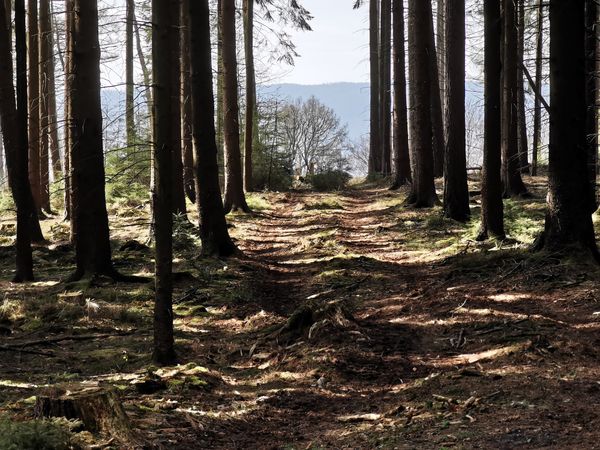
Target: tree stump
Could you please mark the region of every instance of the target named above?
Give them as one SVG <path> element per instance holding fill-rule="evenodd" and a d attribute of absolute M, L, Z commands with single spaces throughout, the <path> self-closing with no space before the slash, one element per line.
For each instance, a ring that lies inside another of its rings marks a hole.
<path fill-rule="evenodd" d="M 91 388 L 75 392 L 64 389 L 57 389 L 38 396 L 34 409 L 35 416 L 39 418 L 64 417 L 64 418 L 80 420 L 86 430 L 95 433 L 103 433 L 125 442 L 136 442 L 135 436 L 123 406 L 116 392 L 111 389 Z"/>

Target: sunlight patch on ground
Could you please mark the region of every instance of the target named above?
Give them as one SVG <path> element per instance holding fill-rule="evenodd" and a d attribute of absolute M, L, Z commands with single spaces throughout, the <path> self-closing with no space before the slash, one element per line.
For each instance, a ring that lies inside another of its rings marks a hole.
<path fill-rule="evenodd" d="M 512 294 L 505 293 L 503 294 L 496 294 L 488 296 L 489 299 L 494 301 L 506 303 L 515 302 L 523 300 L 529 300 L 534 298 L 533 295 L 529 294 L 518 293 Z"/>
<path fill-rule="evenodd" d="M 450 365 L 471 364 L 485 360 L 497 359 L 525 349 L 531 344 L 529 340 L 524 342 L 511 345 L 489 350 L 476 353 L 464 354 L 458 355 L 455 357 L 440 360 L 439 365 L 445 366 Z"/>

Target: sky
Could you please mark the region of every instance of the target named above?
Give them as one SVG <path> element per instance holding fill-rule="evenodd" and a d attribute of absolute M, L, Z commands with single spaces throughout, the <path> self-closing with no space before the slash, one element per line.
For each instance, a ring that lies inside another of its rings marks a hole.
<path fill-rule="evenodd" d="M 295 66 L 291 68 L 280 68 L 281 75 L 276 81 L 282 83 L 318 84 L 344 81 L 349 82 L 369 82 L 368 47 L 368 5 L 358 10 L 353 10 L 353 0 L 303 0 L 302 5 L 311 12 L 314 18 L 311 22 L 312 32 L 292 31 L 291 36 L 297 47 L 297 51 L 301 56 L 296 59 Z"/>

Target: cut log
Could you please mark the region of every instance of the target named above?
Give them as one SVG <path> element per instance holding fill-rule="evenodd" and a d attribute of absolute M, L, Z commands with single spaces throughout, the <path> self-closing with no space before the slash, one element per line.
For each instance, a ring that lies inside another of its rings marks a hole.
<path fill-rule="evenodd" d="M 101 388 L 88 388 L 75 393 L 63 388 L 54 388 L 54 389 L 38 396 L 34 409 L 35 417 L 42 418 L 62 417 L 79 420 L 87 431 L 109 435 L 125 443 L 134 443 L 138 441 L 118 395 L 114 390 Z"/>

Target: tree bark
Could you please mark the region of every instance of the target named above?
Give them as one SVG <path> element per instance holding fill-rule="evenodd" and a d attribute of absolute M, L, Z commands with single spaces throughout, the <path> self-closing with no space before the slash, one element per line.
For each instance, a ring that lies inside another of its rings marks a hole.
<path fill-rule="evenodd" d="M 395 178 L 391 189 L 398 189 L 399 187 L 409 183 L 411 179 L 411 172 L 409 150 L 407 105 L 406 92 L 406 63 L 404 21 L 404 4 L 403 0 L 393 0 L 393 50 L 394 82 L 393 101 L 394 105 L 393 128 L 393 145 L 395 157 Z"/>
<path fill-rule="evenodd" d="M 64 106 L 65 128 L 64 170 L 65 186 L 64 198 L 65 208 L 65 220 L 70 221 L 70 240 L 74 244 L 75 232 L 75 223 L 73 214 L 72 181 L 72 164 L 71 166 L 73 143 L 72 100 L 71 94 L 73 90 L 72 86 L 73 72 L 73 42 L 72 38 L 73 20 L 73 0 L 65 0 L 65 66 L 65 91 L 64 95 L 65 99 Z"/>
<path fill-rule="evenodd" d="M 241 161 L 240 144 L 237 62 L 236 41 L 236 22 L 235 0 L 221 0 L 222 41 L 223 73 L 224 139 L 225 149 L 225 189 L 224 208 L 226 213 L 239 210 L 250 213 L 243 190 L 243 178 Z"/>
<path fill-rule="evenodd" d="M 534 102 L 534 113 L 533 136 L 532 152 L 531 175 L 536 177 L 538 174 L 538 157 L 541 144 L 541 123 L 542 107 L 540 98 L 536 94 Z M 537 25 L 536 48 L 536 74 L 535 72 L 536 85 L 540 90 L 543 74 L 543 41 L 544 31 L 543 33 L 544 15 L 543 10 L 544 4 L 544 0 L 539 0 L 537 11 Z"/>
<path fill-rule="evenodd" d="M 42 208 L 42 185 L 41 176 L 42 164 L 40 160 L 40 140 L 39 103 L 40 99 L 39 84 L 39 53 L 37 0 L 28 0 L 27 9 L 27 26 L 28 30 L 27 39 L 27 51 L 29 75 L 28 80 L 28 90 L 29 112 L 28 126 L 29 134 L 29 173 L 31 186 L 35 204 L 39 214 L 43 217 Z"/>
<path fill-rule="evenodd" d="M 187 214 L 186 201 L 184 189 L 183 164 L 181 124 L 181 59 L 180 34 L 180 7 L 181 0 L 171 0 L 173 7 L 176 7 L 176 14 L 173 14 L 172 20 L 177 32 L 172 38 L 172 44 L 171 53 L 168 54 L 170 59 L 169 64 L 171 72 L 171 83 L 173 83 L 171 102 L 172 102 L 170 119 L 173 130 L 171 136 L 172 141 L 171 145 L 172 159 L 172 179 L 173 187 L 172 196 L 173 214 L 179 215 L 187 220 Z"/>
<path fill-rule="evenodd" d="M 380 54 L 380 101 L 381 113 L 380 117 L 381 125 L 381 145 L 382 161 L 381 166 L 382 174 L 386 176 L 391 175 L 392 140 L 391 139 L 391 38 L 391 21 L 392 15 L 391 4 L 391 0 L 381 0 L 381 15 Z"/>
<path fill-rule="evenodd" d="M 430 83 L 431 91 L 430 99 L 431 105 L 431 118 L 433 146 L 434 174 L 436 178 L 442 177 L 444 173 L 444 148 L 445 144 L 444 137 L 444 125 L 440 84 L 440 71 L 438 65 L 438 60 L 435 41 L 435 32 L 433 18 L 430 6 L 429 28 L 429 37 L 430 41 L 429 52 L 430 73 L 431 85 Z"/>
<path fill-rule="evenodd" d="M 71 142 L 70 162 L 72 174 L 71 185 L 72 209 L 76 258 L 76 270 L 70 280 L 77 280 L 87 276 L 104 275 L 119 279 L 120 277 L 112 266 L 108 218 L 105 199 L 105 177 L 103 153 L 102 116 L 100 94 L 100 48 L 98 38 L 98 15 L 97 0 L 72 0 L 73 12 L 71 22 L 71 81 L 70 104 Z"/>
<path fill-rule="evenodd" d="M 254 0 L 243 0 L 245 60 L 246 68 L 246 93 L 244 147 L 244 187 L 246 192 L 253 192 L 253 149 L 256 143 L 258 131 L 257 122 L 258 118 L 257 115 L 256 79 L 254 59 Z"/>
<path fill-rule="evenodd" d="M 173 253 L 172 249 L 173 211 L 172 199 L 173 195 L 173 160 L 175 131 L 172 118 L 175 103 L 172 97 L 178 97 L 179 84 L 173 84 L 173 68 L 166 64 L 153 64 L 153 143 L 154 175 L 153 206 L 155 233 L 155 295 L 154 318 L 154 349 L 153 358 L 157 363 L 166 365 L 175 363 L 176 357 L 174 347 L 172 301 L 172 267 Z M 166 57 L 171 58 L 173 53 L 178 54 L 177 50 L 178 30 L 176 26 L 179 13 L 178 0 L 153 0 L 152 5 L 152 55 L 155 62 Z"/>
<path fill-rule="evenodd" d="M 446 20 L 445 29 L 445 43 L 446 55 L 445 60 L 453 62 L 445 66 L 446 91 L 446 139 L 444 172 L 444 214 L 451 219 L 463 222 L 467 221 L 470 215 L 466 163 L 465 108 L 465 72 L 466 68 L 465 47 L 465 0 L 445 0 L 446 4 L 445 16 Z"/>
<path fill-rule="evenodd" d="M 219 174 L 217 158 L 218 151 L 215 132 L 215 119 L 210 28 L 210 16 L 208 0 L 195 0 L 189 2 L 191 66 L 192 73 L 191 84 L 193 119 L 193 132 L 195 159 L 196 200 L 200 221 L 200 225 L 203 254 L 214 256 L 229 256 L 236 252 L 236 248 L 229 236 L 224 211 L 219 182 Z"/>
<path fill-rule="evenodd" d="M 524 195 L 527 191 L 521 177 L 519 158 L 518 133 L 518 58 L 518 37 L 516 15 L 515 0 L 503 0 L 504 11 L 503 18 L 503 90 L 502 113 L 502 179 L 505 198 Z"/>
<path fill-rule="evenodd" d="M 586 142 L 586 118 L 587 108 L 585 90 L 586 85 L 585 18 L 585 0 L 550 0 L 550 134 L 548 188 L 548 202 L 544 232 L 537 243 L 536 247 L 557 253 L 571 254 L 579 252 L 590 252 L 596 260 L 600 260 L 595 240 L 593 224 L 589 206 L 591 201 L 590 196 L 589 178 L 581 175 L 586 173 L 588 161 L 588 146 Z"/>
<path fill-rule="evenodd" d="M 13 85 L 13 65 L 11 33 L 6 25 L 0 27 L 0 119 L 3 132 L 2 136 L 4 144 L 9 185 L 17 208 L 16 267 L 14 282 L 33 281 L 33 265 L 31 243 L 31 228 L 30 224 L 37 220 L 37 216 L 32 195 L 28 176 L 27 131 L 27 99 L 26 82 L 25 15 L 24 0 L 15 0 L 15 36 L 17 41 L 18 105 L 15 101 L 15 89 Z M 10 10 L 7 11 L 5 2 L 0 2 L 0 24 L 6 24 L 10 19 Z"/>
<path fill-rule="evenodd" d="M 379 40 L 380 33 L 379 20 L 379 6 L 380 0 L 370 0 L 369 4 L 370 52 L 370 133 L 369 164 L 368 171 L 369 175 L 377 174 L 382 172 L 381 128 L 380 85 Z"/>
<path fill-rule="evenodd" d="M 135 6 L 135 0 L 126 0 L 126 37 L 125 72 L 126 94 L 125 107 L 126 121 L 126 145 L 129 153 L 133 152 L 134 159 L 137 152 L 136 146 L 137 142 L 135 119 L 134 92 L 134 28 Z"/>
<path fill-rule="evenodd" d="M 482 191 L 481 200 L 482 222 L 477 240 L 484 240 L 491 236 L 500 239 L 505 239 L 503 212 L 502 188 L 501 173 L 501 110 L 502 34 L 500 0 L 484 0 L 484 43 L 485 47 L 484 66 L 484 88 L 485 106 L 484 129 L 484 156 L 482 172 Z"/>
<path fill-rule="evenodd" d="M 446 19 L 445 7 L 446 0 L 437 0 L 436 34 L 437 38 L 437 55 L 440 91 L 440 95 L 442 102 L 442 111 L 446 111 L 446 104 L 445 106 L 446 96 L 445 92 L 447 83 L 446 76 L 446 49 L 445 34 L 447 17 Z M 446 129 L 445 122 L 444 124 L 444 133 Z M 444 115 L 443 118 L 445 120 Z"/>
<path fill-rule="evenodd" d="M 517 107 L 518 141 L 518 149 L 520 169 L 521 173 L 526 174 L 530 174 L 530 168 L 528 154 L 527 122 L 526 115 L 525 92 L 525 84 L 523 67 L 524 63 L 525 24 L 525 0 L 517 0 L 518 16 L 517 14 L 518 24 L 518 78 Z"/>
<path fill-rule="evenodd" d="M 184 190 L 187 197 L 191 202 L 196 203 L 196 198 L 194 172 L 193 139 L 192 136 L 192 114 L 191 91 L 191 72 L 190 49 L 189 12 L 189 0 L 182 0 L 181 5 L 181 33 L 180 37 L 181 47 L 181 127 L 183 162 L 183 176 Z"/>
<path fill-rule="evenodd" d="M 590 212 L 595 212 L 598 206 L 596 196 L 596 187 L 598 152 L 598 107 L 597 103 L 598 89 L 598 76 L 597 72 L 598 56 L 598 36 L 597 32 L 598 14 L 598 8 L 596 0 L 586 0 L 586 36 L 585 40 L 586 54 L 586 101 L 587 107 L 586 124 L 586 128 L 588 151 L 588 171 L 590 191 Z"/>
<path fill-rule="evenodd" d="M 413 172 L 412 176 L 413 180 L 412 187 L 407 203 L 417 207 L 433 207 L 438 201 L 434 181 L 434 167 L 432 141 L 431 98 L 432 90 L 431 55 L 432 13 L 430 0 L 409 0 L 409 47 L 411 103 L 411 124 L 413 148 L 412 152 Z"/>
<path fill-rule="evenodd" d="M 39 115 L 40 133 L 39 137 L 40 155 L 41 208 L 45 211 L 51 214 L 50 191 L 50 156 L 51 137 L 50 133 L 51 119 L 50 106 L 49 102 L 50 98 L 50 80 L 53 76 L 53 64 L 50 64 L 50 60 L 54 58 L 52 46 L 52 30 L 50 16 L 50 7 L 49 0 L 40 0 L 39 6 L 38 29 L 39 61 Z"/>

